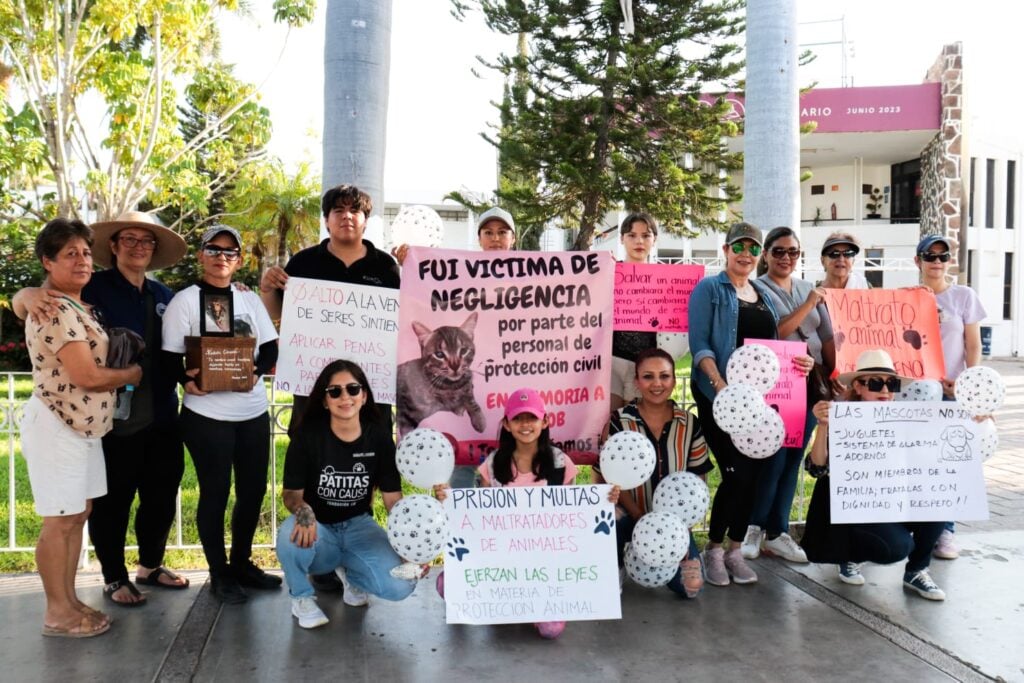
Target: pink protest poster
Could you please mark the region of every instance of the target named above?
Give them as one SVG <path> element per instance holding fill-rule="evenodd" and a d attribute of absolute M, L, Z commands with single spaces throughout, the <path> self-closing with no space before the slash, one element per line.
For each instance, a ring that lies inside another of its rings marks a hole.
<path fill-rule="evenodd" d="M 451 436 L 458 443 L 457 464 L 479 464 L 496 446 L 507 396 L 518 388 L 537 389 L 546 403 L 553 443 L 580 463 L 595 463 L 600 435 L 608 419 L 613 301 L 614 260 L 608 252 L 481 252 L 411 247 L 403 264 L 398 338 L 396 402 L 399 437 L 417 427 L 429 427 Z"/>
<path fill-rule="evenodd" d="M 691 292 L 704 275 L 704 265 L 617 263 L 615 267 L 615 288 L 614 329 L 622 331 L 671 332 L 688 332 L 688 305 Z"/>
<path fill-rule="evenodd" d="M 803 448 L 803 435 L 806 423 L 806 399 L 807 380 L 794 366 L 792 361 L 794 357 L 808 354 L 806 342 L 759 339 L 746 339 L 744 343 L 764 345 L 773 351 L 779 359 L 780 373 L 778 382 L 765 396 L 765 400 L 771 408 L 775 409 L 782 417 L 786 430 L 783 448 Z"/>

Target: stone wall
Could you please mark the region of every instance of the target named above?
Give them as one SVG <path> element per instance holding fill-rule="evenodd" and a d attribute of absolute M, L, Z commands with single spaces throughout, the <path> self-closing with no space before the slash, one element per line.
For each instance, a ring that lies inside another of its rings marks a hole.
<path fill-rule="evenodd" d="M 961 152 L 963 108 L 962 43 L 956 42 L 943 47 L 942 53 L 926 74 L 925 81 L 941 83 L 941 120 L 939 134 L 922 150 L 921 205 L 921 234 L 942 234 L 949 240 L 953 257 L 950 269 L 951 274 L 959 273 L 959 249 L 964 201 L 963 165 Z"/>

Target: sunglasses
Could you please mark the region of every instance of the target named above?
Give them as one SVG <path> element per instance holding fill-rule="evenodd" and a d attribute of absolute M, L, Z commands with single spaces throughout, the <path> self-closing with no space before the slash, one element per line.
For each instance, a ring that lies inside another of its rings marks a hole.
<path fill-rule="evenodd" d="M 842 257 L 842 258 L 853 259 L 857 255 L 858 251 L 853 249 L 841 250 L 843 251 L 837 250 L 831 251 L 826 254 L 827 257 L 832 260 L 836 260 Z"/>
<path fill-rule="evenodd" d="M 234 261 L 239 259 L 241 255 L 240 249 L 234 248 L 225 248 L 214 246 L 205 246 L 201 249 L 204 255 L 211 258 L 216 258 L 219 256 L 223 256 L 228 261 Z"/>
<path fill-rule="evenodd" d="M 801 254 L 801 250 L 798 248 L 790 248 L 774 247 L 769 251 L 773 257 L 777 259 L 781 259 L 787 256 L 791 259 L 798 259 Z"/>
<path fill-rule="evenodd" d="M 353 382 L 345 385 L 331 385 L 326 388 L 326 393 L 330 398 L 335 399 L 340 398 L 343 390 L 351 397 L 356 397 L 364 390 L 361 384 Z"/>
<path fill-rule="evenodd" d="M 131 249 L 140 246 L 146 250 L 151 250 L 155 249 L 157 245 L 157 241 L 152 238 L 138 238 L 131 236 L 122 236 L 118 238 L 118 242 Z"/>
<path fill-rule="evenodd" d="M 921 259 L 927 262 L 932 262 L 939 261 L 946 264 L 951 258 L 951 254 L 948 252 L 936 253 L 927 252 L 919 254 Z"/>
<path fill-rule="evenodd" d="M 884 379 L 875 377 L 865 380 L 861 379 L 855 380 L 860 384 L 867 387 L 869 391 L 876 392 L 881 392 L 883 387 L 888 389 L 892 394 L 901 390 L 901 380 L 894 377 L 889 377 Z"/>
<path fill-rule="evenodd" d="M 729 246 L 734 254 L 741 254 L 745 251 L 749 251 L 750 255 L 756 257 L 760 255 L 762 248 L 760 245 L 754 244 L 747 245 L 741 242 L 735 242 Z"/>

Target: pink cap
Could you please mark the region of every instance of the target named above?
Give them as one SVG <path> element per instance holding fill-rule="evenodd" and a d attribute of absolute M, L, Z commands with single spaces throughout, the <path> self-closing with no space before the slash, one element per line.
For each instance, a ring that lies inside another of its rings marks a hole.
<path fill-rule="evenodd" d="M 522 413 L 526 412 L 531 414 L 540 419 L 544 417 L 546 413 L 545 405 L 541 397 L 535 390 L 529 389 L 519 389 L 509 393 L 505 408 L 505 418 L 510 420 Z"/>

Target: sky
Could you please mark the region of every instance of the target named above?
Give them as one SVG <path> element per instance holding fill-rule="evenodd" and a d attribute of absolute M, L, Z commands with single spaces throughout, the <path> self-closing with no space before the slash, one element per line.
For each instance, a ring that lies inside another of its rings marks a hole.
<path fill-rule="evenodd" d="M 477 14 L 461 23 L 451 16 L 449 0 L 393 0 L 392 46 L 384 197 L 391 203 L 438 203 L 449 190 L 465 189 L 488 194 L 495 185 L 495 153 L 479 135 L 498 119 L 492 103 L 501 98 L 502 81 L 477 63 L 477 56 L 491 57 L 515 46 L 506 38 L 490 32 Z M 819 58 L 800 72 L 801 85 L 817 81 L 820 87 L 841 87 L 841 37 L 845 26 L 849 84 L 861 86 L 918 84 L 947 42 L 963 41 L 972 112 L 987 112 L 984 117 L 972 116 L 971 135 L 998 146 L 1020 149 L 1024 142 L 1018 122 L 1024 99 L 1015 79 L 1024 62 L 1018 49 L 1024 6 L 1004 0 L 797 0 L 799 44 L 834 43 L 812 47 Z M 316 20 L 309 26 L 287 32 L 271 23 L 268 11 L 246 19 L 231 18 L 222 22 L 224 59 L 236 64 L 236 74 L 259 85 L 263 104 L 269 107 L 275 125 L 270 151 L 290 165 L 309 159 L 319 169 L 322 114 L 324 11 L 328 0 L 319 0 Z"/>

